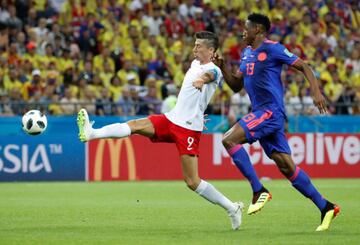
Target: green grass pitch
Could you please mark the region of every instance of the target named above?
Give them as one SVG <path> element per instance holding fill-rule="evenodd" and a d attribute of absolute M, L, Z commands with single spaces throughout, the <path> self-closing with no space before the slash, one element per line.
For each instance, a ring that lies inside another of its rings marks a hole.
<path fill-rule="evenodd" d="M 237 231 L 232 231 L 226 212 L 217 206 L 210 204 L 186 188 L 184 183 L 179 181 L 167 182 L 150 182 L 64 183 L 0 183 L 0 244 L 146 244 L 290 244 L 360 244 L 360 218 L 359 201 L 360 179 L 332 179 L 313 181 L 323 195 L 337 202 L 341 207 L 341 213 L 334 221 L 329 231 L 320 233 L 314 232 L 320 220 L 320 214 L 312 202 L 298 194 L 286 180 L 276 180 L 265 182 L 265 186 L 272 191 L 273 199 L 260 213 L 250 216 L 244 213 L 242 228 Z M 247 206 L 251 198 L 250 186 L 244 181 L 209 181 L 233 200 L 242 200 Z"/>

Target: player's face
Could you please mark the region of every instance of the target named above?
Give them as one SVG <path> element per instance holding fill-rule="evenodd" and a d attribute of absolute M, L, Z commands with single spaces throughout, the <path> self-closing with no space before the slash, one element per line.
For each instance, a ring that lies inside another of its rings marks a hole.
<path fill-rule="evenodd" d="M 200 39 L 196 39 L 194 49 L 193 47 L 193 52 L 195 59 L 199 60 L 201 62 L 209 62 L 214 53 L 214 48 L 210 47 L 207 46 L 206 40 Z"/>
<path fill-rule="evenodd" d="M 245 28 L 243 34 L 243 39 L 245 40 L 246 44 L 251 45 L 253 42 L 255 38 L 255 37 L 259 30 L 257 25 L 253 23 L 248 20 L 247 20 L 245 24 Z"/>

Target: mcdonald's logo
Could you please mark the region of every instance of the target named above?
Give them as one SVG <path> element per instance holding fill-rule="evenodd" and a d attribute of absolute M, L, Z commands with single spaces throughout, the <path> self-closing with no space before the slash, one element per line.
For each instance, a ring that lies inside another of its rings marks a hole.
<path fill-rule="evenodd" d="M 95 156 L 94 173 L 94 181 L 102 181 L 102 175 L 104 164 L 108 164 L 108 162 L 103 162 L 104 156 L 105 147 L 108 146 L 108 151 L 110 158 L 110 171 L 112 179 L 119 179 L 120 175 L 120 171 L 121 155 L 122 146 L 125 145 L 127 158 L 128 168 L 128 180 L 136 180 L 136 170 L 135 155 L 133 145 L 129 138 L 125 138 L 121 139 L 100 139 L 96 148 Z"/>

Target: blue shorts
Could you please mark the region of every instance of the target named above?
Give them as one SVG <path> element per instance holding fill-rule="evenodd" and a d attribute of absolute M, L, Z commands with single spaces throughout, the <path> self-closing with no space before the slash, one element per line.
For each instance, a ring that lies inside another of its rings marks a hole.
<path fill-rule="evenodd" d="M 251 144 L 256 141 L 259 140 L 259 141 L 267 156 L 271 158 L 271 153 L 275 151 L 276 152 L 291 154 L 291 151 L 284 131 L 285 127 L 285 119 L 282 113 L 276 110 L 265 109 L 267 110 L 260 110 L 254 111 L 246 115 L 241 119 L 238 122 L 242 127 L 245 131 L 247 140 Z"/>

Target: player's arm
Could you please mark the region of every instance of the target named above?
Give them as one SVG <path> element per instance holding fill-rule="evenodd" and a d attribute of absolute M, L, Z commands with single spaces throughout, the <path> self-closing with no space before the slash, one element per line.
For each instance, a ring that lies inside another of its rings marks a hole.
<path fill-rule="evenodd" d="M 312 97 L 313 97 L 314 103 L 318 108 L 321 114 L 327 114 L 326 103 L 325 99 L 320 90 L 318 81 L 314 75 L 313 70 L 300 58 L 292 64 L 292 68 L 293 67 L 302 72 L 310 84 L 310 88 Z"/>
<path fill-rule="evenodd" d="M 219 57 L 220 56 L 216 53 L 212 59 L 212 60 L 220 69 L 223 75 L 225 81 L 234 92 L 239 92 L 243 87 L 244 86 L 243 77 L 241 73 L 234 74 L 228 70 L 223 59 Z"/>
<path fill-rule="evenodd" d="M 244 86 L 243 81 L 243 77 L 241 73 L 234 74 L 232 73 L 224 66 L 225 67 L 220 67 L 221 70 L 224 77 L 224 79 L 231 89 L 236 93 L 240 91 L 243 87 Z"/>
<path fill-rule="evenodd" d="M 216 79 L 216 71 L 214 70 L 212 71 L 208 71 L 203 74 L 199 77 L 193 82 L 193 86 L 197 89 L 201 91 L 204 84 L 210 83 Z"/>

